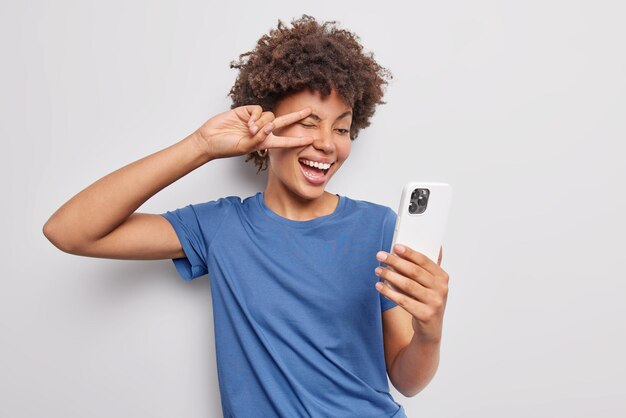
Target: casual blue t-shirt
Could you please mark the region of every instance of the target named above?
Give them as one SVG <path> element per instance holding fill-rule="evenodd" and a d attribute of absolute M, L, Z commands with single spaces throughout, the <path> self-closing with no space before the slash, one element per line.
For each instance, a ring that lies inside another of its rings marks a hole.
<path fill-rule="evenodd" d="M 225 418 L 272 417 L 320 417 L 405 418 L 404 408 L 394 400 L 389 392 L 384 355 L 381 312 L 397 305 L 376 290 L 374 270 L 380 264 L 375 257 L 377 250 L 390 250 L 396 216 L 394 211 L 384 206 L 340 196 L 338 205 L 332 214 L 305 221 L 295 221 L 281 217 L 265 205 L 262 192 L 242 200 L 235 196 L 188 206 L 161 214 L 172 224 L 187 257 L 172 260 L 179 273 L 186 281 L 209 273 L 214 315 L 217 368 L 223 414 Z"/>

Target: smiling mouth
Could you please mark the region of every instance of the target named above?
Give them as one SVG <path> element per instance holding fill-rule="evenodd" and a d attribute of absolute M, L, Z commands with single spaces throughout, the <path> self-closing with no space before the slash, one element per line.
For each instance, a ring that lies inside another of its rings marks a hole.
<path fill-rule="evenodd" d="M 334 163 L 321 163 L 305 159 L 299 159 L 300 166 L 305 177 L 308 181 L 314 184 L 320 184 L 324 183 L 330 168 Z"/>
<path fill-rule="evenodd" d="M 301 158 L 302 159 L 299 159 L 300 164 L 304 165 L 310 168 L 316 169 L 320 171 L 326 172 L 334 163 L 322 163 L 309 160 Z"/>

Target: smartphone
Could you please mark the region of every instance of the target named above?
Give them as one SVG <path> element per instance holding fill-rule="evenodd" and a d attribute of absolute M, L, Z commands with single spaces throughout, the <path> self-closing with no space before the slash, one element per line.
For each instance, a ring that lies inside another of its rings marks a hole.
<path fill-rule="evenodd" d="M 437 182 L 408 182 L 402 192 L 391 249 L 397 243 L 406 245 L 415 250 L 424 254 L 436 263 L 443 240 L 452 198 L 452 189 L 449 184 Z"/>

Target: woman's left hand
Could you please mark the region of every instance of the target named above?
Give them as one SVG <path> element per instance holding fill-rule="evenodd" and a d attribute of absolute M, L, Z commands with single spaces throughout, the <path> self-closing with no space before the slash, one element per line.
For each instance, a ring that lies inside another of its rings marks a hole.
<path fill-rule="evenodd" d="M 437 342 L 441 340 L 443 317 L 447 300 L 449 275 L 440 267 L 442 258 L 442 248 L 440 248 L 439 259 L 436 263 L 423 254 L 413 250 L 407 246 L 396 244 L 394 248 L 394 255 L 380 250 L 376 256 L 378 260 L 385 263 L 388 267 L 378 267 L 375 272 L 377 276 L 386 280 L 395 288 L 393 289 L 379 281 L 376 286 L 380 293 L 392 300 L 412 315 L 412 326 L 416 337 L 425 342 Z"/>

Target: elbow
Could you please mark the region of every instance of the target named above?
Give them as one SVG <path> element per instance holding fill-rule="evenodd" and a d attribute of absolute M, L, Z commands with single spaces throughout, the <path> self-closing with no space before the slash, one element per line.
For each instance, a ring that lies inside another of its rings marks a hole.
<path fill-rule="evenodd" d="M 65 237 L 57 223 L 50 219 L 43 226 L 42 230 L 43 234 L 55 247 L 64 252 L 71 254 L 80 254 L 79 246 L 69 240 Z"/>
<path fill-rule="evenodd" d="M 409 398 L 416 396 L 423 388 L 424 387 L 410 387 L 396 384 L 392 382 L 397 391 L 404 396 L 404 397 Z"/>
<path fill-rule="evenodd" d="M 412 390 L 408 390 L 407 389 L 403 390 L 398 390 L 404 397 L 409 398 L 416 396 L 420 391 L 421 393 L 421 389 Z"/>
<path fill-rule="evenodd" d="M 396 390 L 406 398 L 410 398 L 415 396 L 421 392 L 430 382 L 433 376 L 428 377 L 423 375 L 415 376 L 400 375 L 396 374 L 389 374 L 389 378 L 392 384 Z"/>

